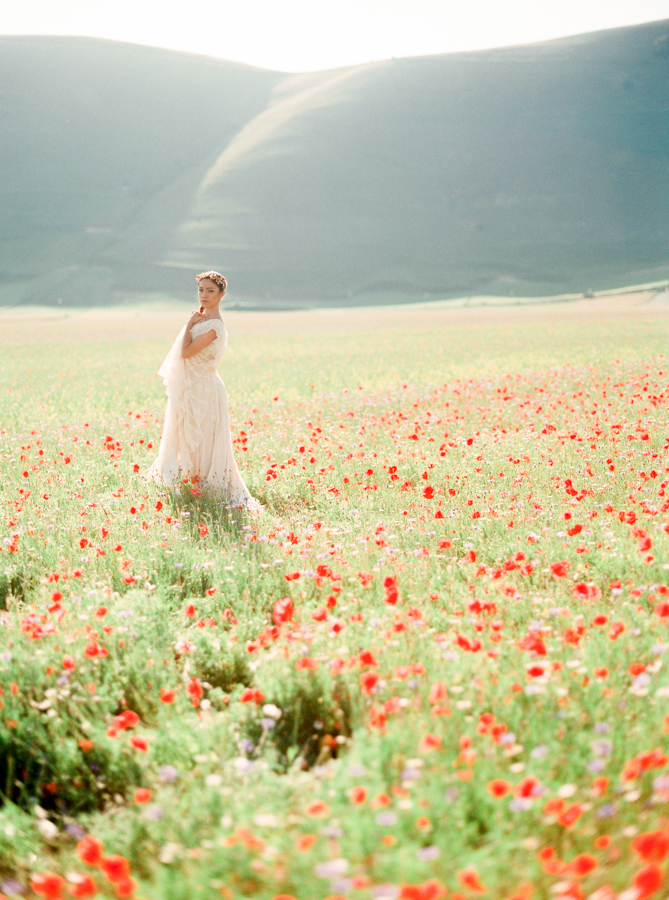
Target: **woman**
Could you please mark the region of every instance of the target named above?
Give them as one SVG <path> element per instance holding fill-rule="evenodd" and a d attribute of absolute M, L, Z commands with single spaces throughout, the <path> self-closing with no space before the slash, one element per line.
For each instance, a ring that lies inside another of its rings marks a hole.
<path fill-rule="evenodd" d="M 168 398 L 158 457 L 147 472 L 147 478 L 162 481 L 172 486 L 181 478 L 187 477 L 208 488 L 218 497 L 234 507 L 242 506 L 256 514 L 263 508 L 246 487 L 233 455 L 226 387 L 216 371 L 227 345 L 227 333 L 219 308 L 227 286 L 227 280 L 219 272 L 209 271 L 197 275 L 200 309 L 192 313 L 158 372 L 163 377 Z"/>

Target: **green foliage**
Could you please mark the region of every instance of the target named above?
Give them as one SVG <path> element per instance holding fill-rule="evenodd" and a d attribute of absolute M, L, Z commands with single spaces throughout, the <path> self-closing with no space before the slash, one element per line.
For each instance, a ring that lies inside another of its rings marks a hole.
<path fill-rule="evenodd" d="M 115 795 L 127 796 L 129 787 L 141 781 L 141 771 L 136 762 L 109 744 L 93 745 L 90 750 L 82 749 L 80 741 L 88 740 L 88 730 L 82 729 L 82 721 L 75 715 L 65 715 L 58 723 L 48 719 L 44 712 L 18 706 L 12 711 L 17 717 L 11 727 L 4 723 L 0 728 L 0 801 L 13 803 L 25 810 L 30 810 L 36 804 L 62 817 L 101 808 Z"/>
<path fill-rule="evenodd" d="M 34 588 L 37 581 L 37 575 L 35 571 L 17 566 L 10 566 L 6 571 L 0 571 L 0 609 L 7 609 L 9 602 L 13 599 L 21 601 L 27 599 L 26 598 Z"/>
<path fill-rule="evenodd" d="M 223 653 L 214 647 L 203 644 L 193 662 L 193 672 L 204 682 L 227 693 L 240 686 L 249 686 L 252 682 L 253 676 L 249 666 L 249 658 L 247 653 L 239 648 L 227 653 Z"/>
<path fill-rule="evenodd" d="M 83 342 L 76 358 L 46 344 L 31 358 L 7 346 L 0 369 L 15 393 L 0 393 L 1 452 L 21 465 L 8 465 L 2 486 L 3 514 L 0 632 L 0 872 L 25 884 L 35 871 L 82 872 L 74 847 L 84 830 L 105 841 L 105 852 L 127 857 L 142 897 L 271 900 L 282 893 L 306 900 L 350 891 L 372 900 L 383 885 L 421 884 L 435 877 L 454 893 L 460 870 L 474 866 L 494 899 L 516 896 L 522 881 L 532 881 L 537 897 L 552 896 L 570 872 L 546 873 L 536 851 L 550 845 L 566 867 L 578 854 L 595 854 L 599 867 L 580 882 L 587 896 L 609 883 L 617 893 L 628 889 L 639 865 L 629 843 L 634 833 L 663 826 L 669 797 L 666 782 L 669 620 L 663 606 L 669 593 L 666 479 L 667 323 L 656 319 L 619 323 L 532 325 L 464 326 L 441 332 L 316 334 L 301 342 L 277 333 L 240 338 L 229 359 L 235 457 L 267 509 L 257 521 L 229 512 L 186 483 L 173 494 L 141 478 L 157 449 L 164 395 L 149 377 L 164 348 L 153 340 L 126 346 Z M 508 794 L 495 798 L 488 787 L 495 780 L 507 783 Z M 74 335 L 87 327 L 83 316 L 68 325 Z M 95 383 L 95 402 L 86 399 L 86 377 Z M 611 852 L 593 843 L 609 834 Z M 63 390 L 69 377 L 82 391 Z"/>

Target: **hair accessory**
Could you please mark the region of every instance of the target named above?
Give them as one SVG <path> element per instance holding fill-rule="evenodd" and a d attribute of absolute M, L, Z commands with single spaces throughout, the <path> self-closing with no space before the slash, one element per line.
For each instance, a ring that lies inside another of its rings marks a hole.
<path fill-rule="evenodd" d="M 218 285 L 221 289 L 225 290 L 227 287 L 227 279 L 221 274 L 213 270 L 197 274 L 196 279 L 199 285 L 200 280 L 204 278 L 208 278 Z"/>

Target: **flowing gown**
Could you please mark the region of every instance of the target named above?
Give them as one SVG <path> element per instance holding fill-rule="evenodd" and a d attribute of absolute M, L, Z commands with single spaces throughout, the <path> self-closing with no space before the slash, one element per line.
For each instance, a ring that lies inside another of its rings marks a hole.
<path fill-rule="evenodd" d="M 187 325 L 182 328 L 158 372 L 163 377 L 168 399 L 158 455 L 145 477 L 174 486 L 182 477 L 197 478 L 201 485 L 210 489 L 230 506 L 243 507 L 257 514 L 264 508 L 248 491 L 234 458 L 226 388 L 217 370 L 227 345 L 227 331 L 223 322 L 215 318 L 194 324 L 190 330 L 193 340 L 212 329 L 216 331 L 216 338 L 200 351 L 188 358 L 181 357 L 181 347 Z"/>

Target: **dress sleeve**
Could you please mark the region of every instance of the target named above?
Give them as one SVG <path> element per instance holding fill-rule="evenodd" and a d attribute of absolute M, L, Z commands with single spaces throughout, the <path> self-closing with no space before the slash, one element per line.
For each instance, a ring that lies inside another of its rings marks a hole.
<path fill-rule="evenodd" d="M 219 359 L 221 358 L 227 346 L 227 330 L 223 321 L 216 319 L 212 319 L 210 322 L 210 328 L 213 328 L 217 333 L 218 344 L 216 348 L 216 354 Z"/>
<path fill-rule="evenodd" d="M 219 319 L 211 319 L 206 323 L 209 327 L 204 329 L 201 333 L 204 334 L 211 330 L 215 330 L 218 336 L 220 336 L 222 323 Z"/>

